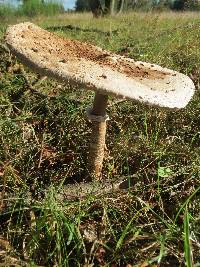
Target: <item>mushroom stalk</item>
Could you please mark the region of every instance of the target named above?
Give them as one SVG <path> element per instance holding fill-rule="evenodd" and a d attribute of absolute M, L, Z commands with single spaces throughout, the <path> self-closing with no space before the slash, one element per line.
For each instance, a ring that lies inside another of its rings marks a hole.
<path fill-rule="evenodd" d="M 100 179 L 101 177 L 102 166 L 104 155 L 105 146 L 106 126 L 106 121 L 108 120 L 108 116 L 106 114 L 106 109 L 108 101 L 108 97 L 107 95 L 103 95 L 99 93 L 96 93 L 95 96 L 93 106 L 89 111 L 88 109 L 88 117 L 91 122 L 92 122 L 92 127 L 91 125 L 92 130 L 91 135 L 89 147 L 88 168 L 90 176 L 93 179 Z"/>

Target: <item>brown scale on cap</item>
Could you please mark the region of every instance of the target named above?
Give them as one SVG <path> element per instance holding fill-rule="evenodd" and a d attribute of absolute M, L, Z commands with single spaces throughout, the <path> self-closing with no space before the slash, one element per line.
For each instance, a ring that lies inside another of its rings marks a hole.
<path fill-rule="evenodd" d="M 75 40 L 65 39 L 43 29 L 31 23 L 27 22 L 14 25 L 8 28 L 6 36 L 6 42 L 11 50 L 23 63 L 42 75 L 48 76 L 55 79 L 77 85 L 82 86 L 86 89 L 95 91 L 104 95 L 109 95 L 126 98 L 156 106 L 172 108 L 182 108 L 188 103 L 194 92 L 194 86 L 191 80 L 186 76 L 175 71 L 152 64 L 144 62 L 139 62 L 101 49 L 93 45 Z"/>
<path fill-rule="evenodd" d="M 71 40 L 56 36 L 48 31 L 41 29 L 37 28 L 37 37 L 34 31 L 33 32 L 30 25 L 26 31 L 26 34 L 30 38 L 24 39 L 25 34 L 23 30 L 21 37 L 24 41 L 24 45 L 33 45 L 33 52 L 42 54 L 45 53 L 47 58 L 53 54 L 54 58 L 60 58 L 59 62 L 65 63 L 68 59 L 73 61 L 73 58 L 82 58 L 96 63 L 100 65 L 108 67 L 112 69 L 128 76 L 129 77 L 138 77 L 152 79 L 163 79 L 168 73 L 163 72 L 155 70 L 148 68 L 142 64 L 136 66 L 133 61 L 128 62 L 127 60 L 123 60 L 123 58 L 116 55 L 117 61 L 113 60 L 113 54 L 109 53 L 106 51 L 99 49 L 93 45 L 75 40 Z M 52 49 L 52 47 L 57 47 L 57 49 Z M 46 40 L 46 42 L 43 41 Z"/>

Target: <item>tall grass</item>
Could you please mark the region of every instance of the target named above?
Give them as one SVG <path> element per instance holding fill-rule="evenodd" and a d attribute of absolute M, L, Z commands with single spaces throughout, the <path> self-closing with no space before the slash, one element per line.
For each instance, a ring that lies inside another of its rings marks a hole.
<path fill-rule="evenodd" d="M 18 6 L 19 7 L 14 7 L 10 5 L 4 4 L 0 4 L 0 20 L 3 19 L 8 19 L 13 16 L 18 17 L 24 16 L 31 17 L 42 15 L 49 16 L 53 16 L 64 12 L 64 8 L 62 4 L 58 1 L 54 0 L 50 0 L 43 2 L 40 0 L 28 0 L 30 1 L 25 1 L 23 4 Z"/>
<path fill-rule="evenodd" d="M 15 15 L 16 11 L 17 10 L 10 5 L 6 4 L 7 5 L 1 4 L 0 5 L 0 20 L 4 20 L 9 17 L 13 17 L 11 16 Z"/>
<path fill-rule="evenodd" d="M 65 11 L 63 7 L 59 2 L 52 0 L 47 1 L 43 3 L 42 4 L 41 0 L 28 0 L 30 1 L 25 1 L 25 3 L 18 8 L 17 13 L 19 15 L 32 17 L 34 16 L 41 15 L 52 16 Z"/>

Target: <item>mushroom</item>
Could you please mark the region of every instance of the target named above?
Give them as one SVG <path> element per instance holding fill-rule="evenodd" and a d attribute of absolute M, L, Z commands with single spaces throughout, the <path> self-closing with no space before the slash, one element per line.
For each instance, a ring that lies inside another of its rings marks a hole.
<path fill-rule="evenodd" d="M 172 108 L 177 109 L 185 107 L 194 93 L 194 85 L 190 78 L 178 72 L 152 64 L 141 62 L 112 53 L 90 44 L 74 40 L 65 39 L 47 31 L 31 23 L 27 22 L 11 26 L 7 29 L 6 42 L 12 53 L 16 55 L 23 63 L 35 71 L 43 75 L 51 77 L 63 82 L 67 82 L 80 85 L 86 89 L 95 91 L 94 103 L 92 107 L 88 108 L 87 113 L 89 119 L 92 123 L 92 130 L 90 144 L 88 166 L 91 178 L 98 179 L 101 177 L 102 165 L 104 154 L 107 116 L 106 111 L 109 95 L 161 107 Z"/>

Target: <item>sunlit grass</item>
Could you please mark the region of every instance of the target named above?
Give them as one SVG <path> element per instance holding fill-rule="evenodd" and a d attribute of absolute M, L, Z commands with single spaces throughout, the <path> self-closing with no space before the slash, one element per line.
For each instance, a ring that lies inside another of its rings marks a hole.
<path fill-rule="evenodd" d="M 200 32 L 200 19 L 198 13 L 129 13 L 118 16 L 94 19 L 90 13 L 82 14 L 69 13 L 51 17 L 38 16 L 33 18 L 10 18 L 0 25 L 1 44 L 0 49 L 0 201 L 1 208 L 0 219 L 0 240 L 6 240 L 10 245 L 10 249 L 2 248 L 2 262 L 16 260 L 20 265 L 37 266 L 80 266 L 92 264 L 96 266 L 125 266 L 129 263 L 133 266 L 180 266 L 200 263 L 199 242 L 199 222 L 200 134 L 199 130 L 200 120 L 199 82 L 200 56 L 199 46 Z M 90 132 L 88 123 L 85 117 L 85 109 L 91 102 L 93 94 L 81 88 L 74 88 L 46 79 L 37 81 L 38 77 L 27 69 L 22 72 L 22 66 L 6 49 L 3 39 L 7 24 L 30 20 L 39 25 L 67 38 L 73 38 L 92 43 L 109 50 L 139 60 L 153 62 L 183 72 L 192 78 L 196 86 L 195 96 L 185 109 L 178 111 L 158 109 L 127 101 L 116 103 L 116 99 L 109 99 L 108 113 L 110 118 L 107 134 L 107 152 L 104 162 L 103 177 L 112 180 L 123 178 L 133 182 L 134 186 L 125 191 L 115 192 L 101 196 L 89 195 L 84 198 L 72 199 L 66 193 L 71 181 L 83 178 L 86 173 L 86 164 L 88 140 Z M 31 91 L 23 77 L 24 73 L 37 92 Z M 67 28 L 57 27 L 71 25 Z"/>

